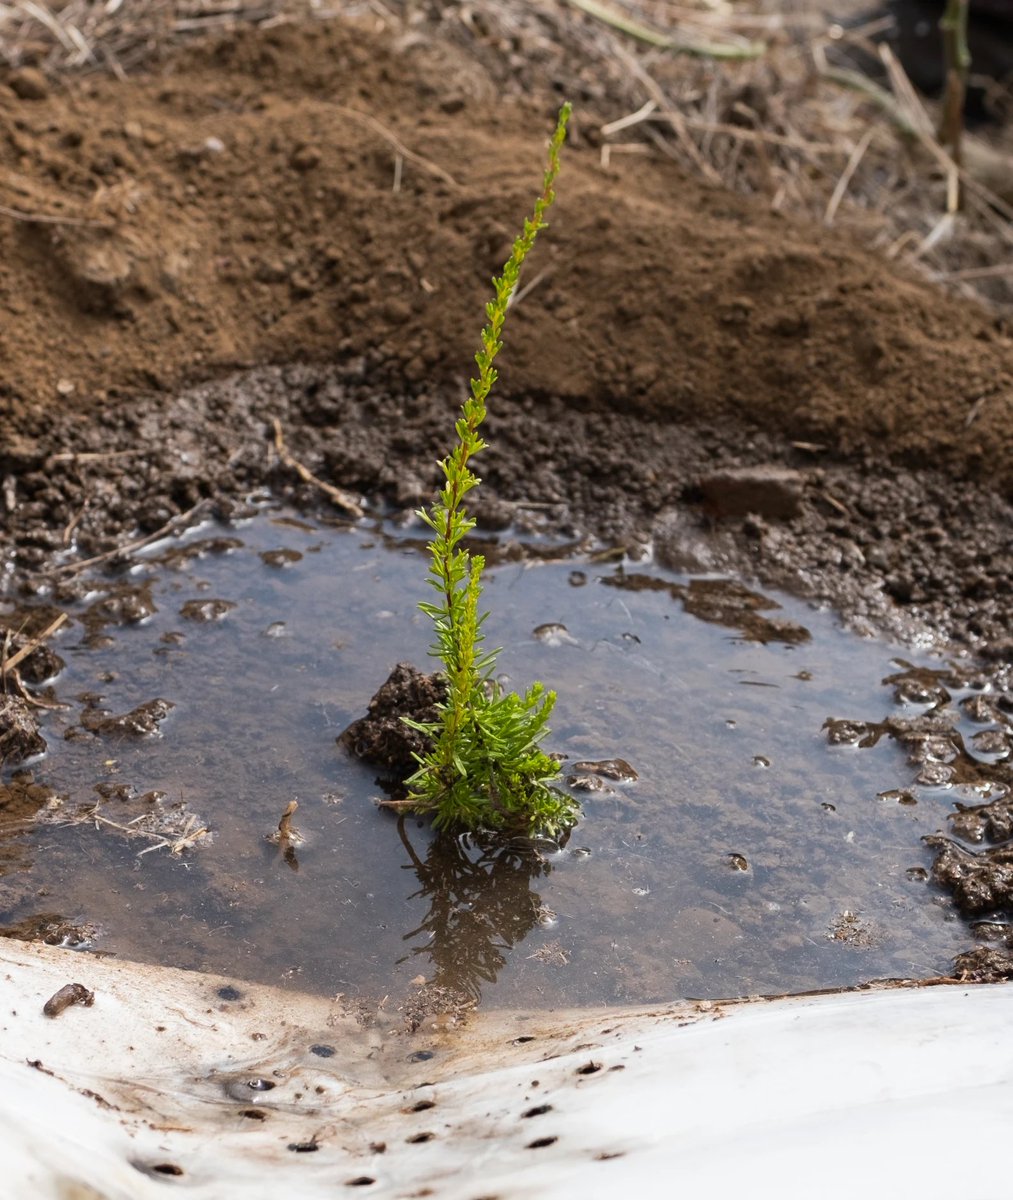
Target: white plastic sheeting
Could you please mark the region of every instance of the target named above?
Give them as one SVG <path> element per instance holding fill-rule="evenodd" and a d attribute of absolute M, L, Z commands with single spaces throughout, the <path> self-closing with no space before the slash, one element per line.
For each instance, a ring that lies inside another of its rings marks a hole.
<path fill-rule="evenodd" d="M 173 1194 L 205 1200 L 311 1200 L 326 1196 L 439 1197 L 450 1200 L 612 1197 L 801 1198 L 1006 1196 L 1011 1186 L 1004 1147 L 1013 1118 L 1013 990 L 999 987 L 899 989 L 762 1002 L 555 1014 L 479 1014 L 463 1029 L 424 1028 L 409 1036 L 390 1018 L 363 1025 L 340 1003 L 227 980 L 8 942 L 0 958 L 0 1189 L 3 1200 L 141 1200 Z M 94 991 L 94 1002 L 47 1018 L 42 1006 L 71 981 Z"/>

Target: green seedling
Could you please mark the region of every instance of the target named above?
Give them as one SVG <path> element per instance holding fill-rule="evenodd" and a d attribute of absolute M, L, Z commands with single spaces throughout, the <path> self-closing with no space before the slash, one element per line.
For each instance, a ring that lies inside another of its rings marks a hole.
<path fill-rule="evenodd" d="M 418 514 L 431 530 L 429 580 L 438 597 L 418 606 L 434 623 L 436 635 L 430 654 L 442 661 L 447 693 L 437 723 L 407 722 L 428 735 L 433 748 L 417 757 L 418 768 L 407 782 L 414 811 L 434 814 L 435 827 L 558 837 L 576 822 L 579 810 L 575 801 L 552 785 L 559 773 L 559 764 L 540 749 L 556 696 L 536 682 L 522 695 L 504 690 L 494 676 L 497 652 L 483 649 L 483 627 L 487 614 L 479 612 L 484 557 L 471 554 L 461 543 L 476 523 L 464 506 L 465 497 L 481 482 L 471 469 L 470 460 L 488 445 L 478 432 L 486 416 L 488 396 L 498 376 L 493 363 L 502 346 L 501 336 L 509 304 L 523 263 L 532 248 L 554 198 L 554 187 L 571 107 L 563 105 L 551 142 L 542 190 L 501 274 L 493 282 L 495 296 L 486 306 L 487 321 L 476 358 L 478 371 L 455 426 L 458 444 L 440 464 L 445 480 L 433 507 Z"/>

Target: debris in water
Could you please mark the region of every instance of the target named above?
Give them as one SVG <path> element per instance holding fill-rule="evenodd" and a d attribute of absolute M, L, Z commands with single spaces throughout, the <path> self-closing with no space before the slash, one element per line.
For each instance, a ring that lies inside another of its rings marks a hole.
<path fill-rule="evenodd" d="M 269 834 L 267 840 L 278 846 L 286 863 L 294 870 L 298 871 L 299 864 L 296 854 L 296 847 L 302 844 L 304 840 L 300 832 L 292 826 L 292 819 L 299 806 L 297 800 L 293 799 L 287 805 L 281 817 L 276 831 Z"/>
<path fill-rule="evenodd" d="M 46 752 L 47 744 L 39 731 L 38 723 L 25 701 L 14 695 L 0 696 L 0 764 L 12 765 Z"/>
<path fill-rule="evenodd" d="M 633 782 L 639 778 L 637 771 L 625 760 L 620 758 L 592 761 L 581 761 L 573 764 L 573 771 L 580 774 L 601 776 L 619 782 Z"/>

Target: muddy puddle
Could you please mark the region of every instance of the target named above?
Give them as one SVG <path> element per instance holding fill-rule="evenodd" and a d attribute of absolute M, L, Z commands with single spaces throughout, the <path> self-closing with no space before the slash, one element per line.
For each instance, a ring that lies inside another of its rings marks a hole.
<path fill-rule="evenodd" d="M 38 602 L 71 614 L 50 643 L 66 665 L 39 694 L 56 705 L 41 716 L 49 752 L 5 773 L 7 819 L 0 844 L 0 910 L 6 930 L 83 949 L 324 992 L 404 1002 L 421 984 L 497 1005 L 550 1007 L 803 991 L 877 979 L 942 975 L 968 943 L 968 928 L 929 877 L 933 853 L 920 839 L 946 830 L 956 802 L 979 805 L 1005 794 L 998 772 L 1010 740 L 970 679 L 956 677 L 944 660 L 853 637 L 827 612 L 724 579 L 681 577 L 648 562 L 593 561 L 537 548 L 543 561 L 503 561 L 487 574 L 488 638 L 503 646 L 501 670 L 520 685 L 539 677 L 559 693 L 548 749 L 566 756 L 566 776 L 584 804 L 584 818 L 562 849 L 435 839 L 427 825 L 377 810 L 376 771 L 349 757 L 336 742 L 399 660 L 426 666 L 430 630 L 415 608 L 425 570 L 417 532 L 332 525 L 298 516 L 267 501 L 230 525 L 208 523 L 144 551 L 121 576 L 98 575 L 75 603 L 62 585 Z M 952 731 L 944 746 L 924 732 L 929 715 Z M 287 808 L 293 835 L 280 846 L 275 831 Z"/>

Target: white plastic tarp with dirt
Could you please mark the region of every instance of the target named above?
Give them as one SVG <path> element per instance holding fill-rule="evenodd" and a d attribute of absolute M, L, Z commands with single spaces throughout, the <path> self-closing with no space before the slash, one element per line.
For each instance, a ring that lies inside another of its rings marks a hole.
<path fill-rule="evenodd" d="M 361 1195 L 455 1200 L 613 1197 L 799 1198 L 1006 1196 L 1010 1179 L 1003 1147 L 1013 1124 L 1013 992 L 1007 986 L 898 988 L 770 1001 L 559 1013 L 479 1013 L 462 1028 L 436 1023 L 410 1034 L 383 1009 L 366 1021 L 354 1005 L 231 980 L 7 942 L 1 964 L 0 1194 L 7 1200 L 145 1200 L 173 1193 L 208 1200 Z"/>

